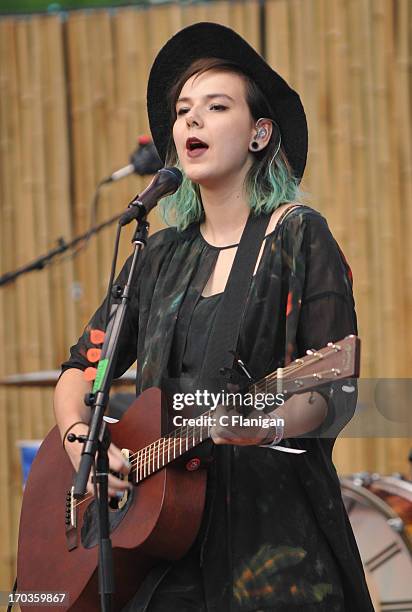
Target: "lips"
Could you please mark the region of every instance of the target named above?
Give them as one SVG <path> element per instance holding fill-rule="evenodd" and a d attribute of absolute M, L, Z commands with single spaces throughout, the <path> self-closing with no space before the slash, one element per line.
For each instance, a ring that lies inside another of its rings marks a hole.
<path fill-rule="evenodd" d="M 192 151 L 202 149 L 207 149 L 208 147 L 207 143 L 195 137 L 191 137 L 187 139 L 186 144 L 186 148 L 188 151 Z"/>
<path fill-rule="evenodd" d="M 198 158 L 204 155 L 208 149 L 208 145 L 203 141 L 195 137 L 187 138 L 186 145 L 186 153 L 188 158 L 193 159 Z"/>

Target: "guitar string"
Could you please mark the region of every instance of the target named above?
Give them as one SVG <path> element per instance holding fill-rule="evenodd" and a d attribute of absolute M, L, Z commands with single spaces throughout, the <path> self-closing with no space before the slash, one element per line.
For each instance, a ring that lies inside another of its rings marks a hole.
<path fill-rule="evenodd" d="M 289 374 L 292 371 L 299 371 L 303 367 L 317 362 L 321 360 L 320 358 L 315 356 L 315 358 L 309 359 L 302 363 L 295 363 L 290 365 L 283 368 L 283 373 Z M 255 387 L 255 390 L 264 386 L 270 389 L 267 385 L 266 381 L 268 381 L 270 385 L 275 378 L 277 387 L 277 372 L 275 371 L 266 377 L 262 380 L 256 383 L 251 387 Z M 178 433 L 180 428 L 178 428 L 169 433 L 168 437 Z M 143 449 L 130 455 L 129 459 L 137 456 Z M 148 449 L 158 441 L 155 442 L 144 448 Z M 310 376 L 314 376 L 312 375 L 307 375 L 304 377 Z"/>
<path fill-rule="evenodd" d="M 131 455 L 130 457 L 134 457 L 134 460 L 130 462 L 131 466 L 141 468 L 150 467 L 150 464 L 156 461 L 155 454 L 159 455 L 160 454 L 164 455 L 166 448 L 168 452 L 172 449 L 173 453 L 175 452 L 175 446 L 177 441 L 181 446 L 183 439 L 187 441 L 190 437 L 196 438 L 196 434 L 201 433 L 199 426 L 202 430 L 204 426 L 193 425 L 195 426 L 185 426 L 178 428 L 166 436 L 164 436 L 150 445 Z M 267 386 L 267 391 L 274 389 L 274 385 Z M 326 370 L 320 373 L 323 375 L 327 373 L 331 370 Z M 186 442 L 186 448 L 184 452 L 190 450 Z M 143 457 L 139 457 L 139 453 L 145 452 Z M 313 375 L 307 375 L 302 378 L 306 378 Z M 204 413 L 202 417 L 206 416 L 209 413 Z M 159 458 L 156 459 L 159 465 Z M 180 434 L 177 438 L 176 434 Z M 171 446 L 173 442 L 173 449 Z"/>
<path fill-rule="evenodd" d="M 161 443 L 158 440 L 130 455 L 129 459 L 134 458 L 130 463 L 131 467 L 131 474 L 134 470 L 137 474 L 138 469 L 143 470 L 147 467 L 150 467 L 150 463 L 156 460 L 149 449 L 153 446 L 153 449 L 159 456 L 161 452 L 163 456 L 167 447 L 168 456 L 171 449 L 171 444 L 173 441 L 173 453 L 175 453 L 175 447 L 177 440 L 181 446 L 182 441 L 182 437 L 176 437 L 176 434 L 183 433 L 184 427 L 180 427 L 160 439 Z M 277 386 L 278 380 L 277 371 L 276 371 L 251 386 L 256 390 L 264 386 L 266 393 Z M 320 361 L 321 359 L 314 353 L 314 359 L 309 359 L 304 362 L 291 364 L 282 369 L 282 372 L 288 374 L 292 371 L 298 371 L 304 367 Z M 193 426 L 186 426 L 186 443 L 189 437 L 196 439 L 196 432 L 202 434 L 203 427 Z M 90 494 L 74 504 L 74 508 L 78 508 L 82 504 L 95 496 Z M 333 370 L 326 370 L 317 374 L 322 375 Z M 302 378 L 314 377 L 312 373 L 304 376 Z M 148 469 L 148 473 L 143 478 L 143 479 L 151 475 Z M 334 347 L 330 353 L 337 352 Z M 144 454 L 144 457 L 139 457 L 140 454 Z M 212 411 L 207 411 L 204 416 Z M 323 357 L 329 355 L 326 352 Z M 186 448 L 185 452 L 190 449 Z M 201 436 L 199 440 L 203 440 Z M 158 467 L 156 471 L 161 468 Z M 275 384 L 272 384 L 273 380 Z"/>
<path fill-rule="evenodd" d="M 177 440 L 181 443 L 183 428 L 181 427 L 176 429 L 169 434 L 134 453 L 129 456 L 129 461 L 132 457 L 131 466 L 138 465 L 141 467 L 145 467 L 155 460 L 155 458 L 152 453 L 152 450 L 159 454 L 161 451 L 164 455 L 166 444 L 168 444 L 168 452 L 170 449 L 170 443 L 173 442 L 173 452 Z M 277 376 L 276 378 L 275 385 L 271 384 L 271 379 L 267 376 L 264 380 L 253 385 L 255 388 L 255 392 L 260 388 L 264 387 L 266 392 L 273 390 L 276 385 L 277 387 Z M 194 435 L 198 431 L 197 426 L 192 426 L 192 429 L 188 430 L 188 426 L 184 426 L 186 429 L 186 437 L 189 432 Z M 319 375 L 324 375 L 332 371 L 332 369 L 316 373 Z M 301 378 L 313 377 L 313 374 L 303 375 Z M 299 369 L 303 366 L 300 364 L 294 368 L 295 370 Z M 145 457 L 139 457 L 143 450 Z M 269 385 L 265 382 L 269 380 Z M 211 412 L 209 411 L 201 417 Z M 188 448 L 184 451 L 187 452 Z"/>
<path fill-rule="evenodd" d="M 251 386 L 255 388 L 255 393 L 260 389 L 264 388 L 266 392 L 274 389 L 278 381 L 277 371 L 276 371 Z M 283 368 L 283 372 L 288 374 L 292 371 L 298 371 L 304 367 L 320 361 L 324 357 L 318 358 L 319 353 L 315 353 L 312 359 L 308 359 L 304 362 L 296 363 L 296 361 L 289 366 Z M 132 458 L 137 458 L 131 463 L 133 464 L 137 463 L 139 459 L 138 456 L 144 449 L 150 454 L 150 447 L 156 445 L 159 441 L 157 440 L 150 445 L 130 455 L 129 460 Z M 180 432 L 181 428 L 177 428 L 161 439 L 163 444 L 167 442 L 166 438 L 170 439 Z M 317 373 L 322 375 L 333 370 L 332 369 Z M 306 378 L 314 376 L 313 373 L 309 375 L 305 375 L 301 378 Z M 332 347 L 330 354 L 337 351 Z M 275 380 L 275 385 L 272 385 L 273 380 Z M 323 355 L 328 356 L 327 352 Z M 154 449 L 157 451 L 160 449 Z"/>

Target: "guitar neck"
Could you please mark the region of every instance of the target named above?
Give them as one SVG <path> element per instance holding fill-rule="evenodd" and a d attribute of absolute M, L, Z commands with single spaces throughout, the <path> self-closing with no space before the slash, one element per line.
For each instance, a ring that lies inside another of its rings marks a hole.
<path fill-rule="evenodd" d="M 282 394 L 285 399 L 295 393 L 301 393 L 336 380 L 359 376 L 360 341 L 358 337 L 351 335 L 338 342 L 330 343 L 324 348 L 317 350 L 308 350 L 306 356 L 296 360 L 284 368 L 279 368 L 259 381 L 251 385 L 248 391 L 254 396 L 259 393 L 267 396 L 268 393 Z M 193 425 L 187 425 L 177 428 L 170 433 L 158 439 L 148 446 L 143 448 L 133 456 L 137 459 L 134 463 L 138 482 L 163 468 L 210 437 L 210 432 L 214 419 L 214 409 L 205 412 L 192 420 Z"/>

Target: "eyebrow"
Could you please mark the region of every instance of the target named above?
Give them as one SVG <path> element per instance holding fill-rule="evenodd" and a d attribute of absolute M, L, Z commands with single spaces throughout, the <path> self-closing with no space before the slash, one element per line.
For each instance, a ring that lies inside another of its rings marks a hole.
<path fill-rule="evenodd" d="M 211 94 L 208 94 L 202 97 L 205 99 L 210 99 L 218 97 L 223 97 L 228 99 L 233 102 L 235 101 L 232 97 L 226 94 L 220 93 L 215 93 Z M 176 102 L 176 104 L 180 102 L 190 102 L 192 98 L 188 97 L 180 97 Z"/>

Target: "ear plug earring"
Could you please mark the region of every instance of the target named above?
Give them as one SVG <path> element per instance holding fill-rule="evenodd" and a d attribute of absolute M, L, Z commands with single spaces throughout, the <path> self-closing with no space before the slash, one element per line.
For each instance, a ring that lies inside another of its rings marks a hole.
<path fill-rule="evenodd" d="M 258 150 L 259 146 L 259 144 L 256 140 L 258 139 L 266 137 L 268 133 L 266 128 L 262 127 L 263 128 L 259 128 L 256 134 L 255 139 L 251 143 L 250 148 L 254 150 L 254 151 Z"/>

